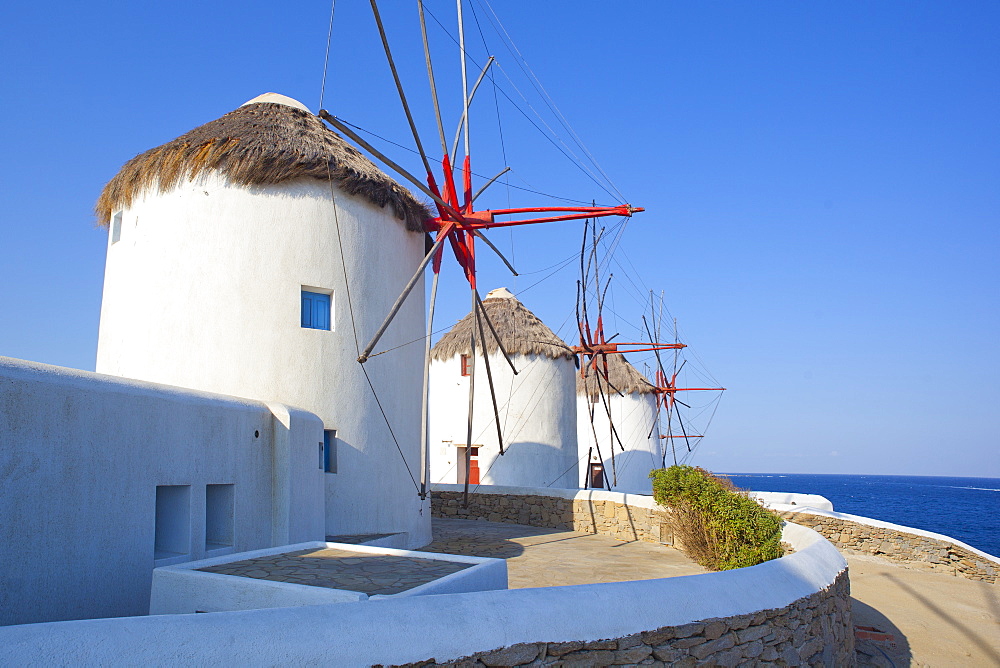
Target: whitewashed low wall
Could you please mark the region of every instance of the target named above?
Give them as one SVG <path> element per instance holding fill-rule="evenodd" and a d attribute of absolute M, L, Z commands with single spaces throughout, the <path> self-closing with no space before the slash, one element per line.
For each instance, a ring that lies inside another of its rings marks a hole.
<path fill-rule="evenodd" d="M 226 556 L 154 569 L 149 614 L 155 615 L 244 610 L 352 602 L 423 595 L 507 589 L 507 563 L 500 559 L 438 554 L 388 548 L 325 542 L 308 542 Z M 366 555 L 381 555 L 427 559 L 470 564 L 467 568 L 397 594 L 369 596 L 360 592 L 199 571 L 206 567 L 305 550 L 320 550 L 330 548 Z"/>
<path fill-rule="evenodd" d="M 709 633 L 703 620 L 743 618 L 741 629 L 778 611 L 805 611 L 826 592 L 840 592 L 836 607 L 849 626 L 849 604 L 844 593 L 847 563 L 832 545 L 810 529 L 787 523 L 782 538 L 794 547 L 794 554 L 753 567 L 717 573 L 654 580 L 546 588 L 478 592 L 290 608 L 30 625 L 0 629 L 0 664 L 34 665 L 119 663 L 126 656 L 129 663 L 149 665 L 214 664 L 260 666 L 329 663 L 332 656 L 339 665 L 405 664 L 433 659 L 440 663 L 496 649 L 543 643 L 554 652 L 558 644 L 582 647 L 643 645 L 646 657 L 657 650 L 648 646 L 659 638 L 676 638 L 678 633 Z M 695 643 L 717 643 L 743 632 L 730 631 L 715 640 L 696 638 Z M 809 650 L 823 652 L 822 638 L 808 637 Z M 848 638 L 839 650 L 854 652 Z M 844 629 L 834 629 L 843 640 Z"/>
<path fill-rule="evenodd" d="M 149 608 L 150 585 L 154 566 L 324 537 L 323 478 L 318 456 L 323 426 L 316 416 L 297 409 L 0 357 L 0 625 L 145 614 Z M 159 486 L 177 493 L 158 507 Z"/>
<path fill-rule="evenodd" d="M 784 506 L 809 507 L 825 511 L 833 511 L 834 507 L 830 500 L 820 495 L 811 494 L 776 492 L 752 491 L 748 494 L 768 507 Z"/>

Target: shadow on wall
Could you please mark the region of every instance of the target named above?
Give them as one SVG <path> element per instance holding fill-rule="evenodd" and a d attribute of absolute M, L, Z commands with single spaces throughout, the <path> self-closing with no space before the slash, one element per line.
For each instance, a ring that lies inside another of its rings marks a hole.
<path fill-rule="evenodd" d="M 515 441 L 505 445 L 505 454 L 497 456 L 487 469 L 481 473 L 484 480 L 489 479 L 489 484 L 500 486 L 525 486 L 526 475 L 550 478 L 543 480 L 535 479 L 537 486 L 546 486 L 556 488 L 575 488 L 578 484 L 578 472 L 575 449 L 568 451 L 559 470 L 547 471 L 551 463 L 558 460 L 554 453 L 558 454 L 559 449 L 549 444 L 527 441 Z"/>
<path fill-rule="evenodd" d="M 900 668 L 911 665 L 912 655 L 907 638 L 897 626 L 878 610 L 852 597 L 851 604 L 855 636 L 855 647 L 858 666 L 893 666 Z"/>

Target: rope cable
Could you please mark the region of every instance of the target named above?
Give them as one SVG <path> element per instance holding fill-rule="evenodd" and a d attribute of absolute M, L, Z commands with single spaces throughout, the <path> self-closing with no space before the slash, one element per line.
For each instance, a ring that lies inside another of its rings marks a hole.
<path fill-rule="evenodd" d="M 319 109 L 324 109 L 325 88 L 326 84 L 332 35 L 333 24 L 335 11 L 336 0 L 331 0 L 331 9 L 325 53 L 320 95 L 319 100 Z"/>
<path fill-rule="evenodd" d="M 345 289 L 354 338 L 356 350 L 360 356 L 360 347 L 357 332 L 356 322 L 350 288 L 339 222 L 339 217 L 331 171 L 327 163 L 328 178 L 333 206 L 335 226 L 341 258 L 341 264 L 344 276 Z M 407 472 L 419 495 L 420 488 L 415 479 L 408 461 L 403 452 L 386 413 L 365 366 L 359 363 L 389 431 L 390 435 L 403 462 Z"/>
<path fill-rule="evenodd" d="M 495 65 L 504 75 L 507 80 L 528 107 L 548 130 L 551 135 L 545 133 L 514 101 L 501 87 L 495 87 L 511 104 L 521 114 L 557 149 L 600 188 L 620 204 L 625 200 L 607 189 L 600 181 L 582 162 L 562 140 L 556 132 L 551 128 L 534 108 L 503 68 L 499 61 L 495 61 Z M 425 11 L 439 26 L 452 41 L 458 44 L 458 42 L 430 10 L 425 7 Z M 475 64 L 480 65 L 466 52 L 462 54 Z M 552 139 L 553 135 L 558 140 L 559 144 Z M 566 148 L 561 148 L 560 144 Z"/>
<path fill-rule="evenodd" d="M 600 166 L 592 154 L 577 134 L 533 71 L 496 14 L 488 0 L 479 0 L 481 4 L 485 4 L 501 29 L 516 54 L 515 61 L 528 78 L 533 87 L 539 92 L 543 100 L 553 113 L 562 126 L 569 132 L 574 141 L 582 150 L 594 166 L 601 174 L 607 182 L 624 201 L 626 198 Z"/>
<path fill-rule="evenodd" d="M 419 155 L 417 150 L 384 137 L 372 131 L 347 121 L 343 117 L 338 117 L 338 120 L 351 127 L 374 137 L 396 147 L 410 152 Z M 586 205 L 590 205 L 591 201 L 573 199 L 559 196 L 511 184 L 507 184 L 512 188 L 566 202 Z M 485 179 L 489 177 L 480 173 L 472 172 L 474 176 Z M 512 173 L 516 173 L 516 170 L 511 170 Z"/>

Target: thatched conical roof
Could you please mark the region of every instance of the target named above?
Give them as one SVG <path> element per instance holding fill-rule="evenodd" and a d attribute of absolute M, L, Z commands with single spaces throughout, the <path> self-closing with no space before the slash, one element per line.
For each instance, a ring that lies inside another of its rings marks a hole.
<path fill-rule="evenodd" d="M 141 192 L 154 187 L 163 192 L 185 179 L 191 179 L 208 170 L 215 170 L 237 184 L 247 186 L 277 184 L 304 176 L 324 180 L 331 178 L 344 193 L 362 197 L 379 207 L 389 206 L 396 218 L 405 221 L 408 230 L 424 232 L 423 222 L 430 217 L 428 208 L 305 108 L 302 104 L 284 96 L 268 93 L 163 145 L 149 150 L 128 161 L 106 185 L 95 207 L 98 223 L 107 226 L 114 211 L 128 206 Z"/>
<path fill-rule="evenodd" d="M 572 359 L 573 355 L 568 345 L 504 287 L 489 292 L 483 302 L 483 306 L 505 349 L 509 354 L 540 355 L 555 359 L 563 358 Z M 433 359 L 446 360 L 460 354 L 471 354 L 470 337 L 472 330 L 476 326 L 477 350 L 481 350 L 482 343 L 474 313 L 470 313 L 441 338 L 431 351 Z M 485 347 L 490 354 L 499 350 L 496 339 L 490 331 L 488 324 L 484 321 Z"/>
<path fill-rule="evenodd" d="M 604 356 L 597 356 L 597 370 L 587 367 L 585 377 L 577 374 L 577 394 L 594 398 L 599 397 L 602 391 L 607 397 L 620 392 L 625 395 L 634 394 L 649 394 L 655 390 L 654 386 L 619 353 L 611 353 Z M 607 361 L 607 374 L 605 377 L 603 362 L 604 357 Z"/>

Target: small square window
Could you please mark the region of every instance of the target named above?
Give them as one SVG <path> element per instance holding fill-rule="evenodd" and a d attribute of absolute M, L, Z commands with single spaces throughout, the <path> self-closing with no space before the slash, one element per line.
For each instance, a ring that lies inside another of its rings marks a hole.
<path fill-rule="evenodd" d="M 301 327 L 324 330 L 331 330 L 331 294 L 311 291 L 303 289 L 301 293 Z"/>
<path fill-rule="evenodd" d="M 111 244 L 117 243 L 121 237 L 121 232 L 123 213 L 120 211 L 114 214 L 111 225 Z"/>
<path fill-rule="evenodd" d="M 337 473 L 337 447 L 336 430 L 324 430 L 323 455 L 323 462 L 322 466 L 325 473 Z"/>
<path fill-rule="evenodd" d="M 461 376 L 470 376 L 470 370 L 469 366 L 470 360 L 470 356 L 462 353 L 461 358 Z"/>

